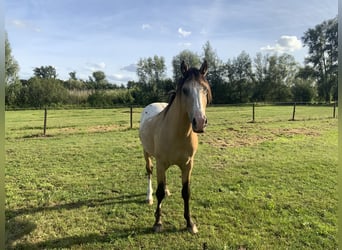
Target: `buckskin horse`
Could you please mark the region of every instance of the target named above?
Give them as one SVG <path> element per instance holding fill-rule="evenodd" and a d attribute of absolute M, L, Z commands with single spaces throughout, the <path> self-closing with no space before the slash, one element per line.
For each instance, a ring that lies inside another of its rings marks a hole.
<path fill-rule="evenodd" d="M 184 201 L 184 217 L 186 221 L 188 231 L 192 233 L 197 233 L 198 231 L 196 226 L 191 219 L 189 206 L 190 192 L 190 179 L 194 161 L 194 156 L 197 150 L 198 144 L 198 138 L 197 133 L 203 133 L 207 123 L 207 119 L 205 113 L 206 105 L 210 102 L 212 97 L 210 87 L 206 77 L 208 70 L 208 66 L 205 60 L 199 69 L 195 68 L 189 68 L 182 60 L 181 67 L 182 77 L 179 82 L 175 92 L 171 97 L 169 103 L 153 103 L 145 107 L 142 112 L 140 123 L 139 136 L 142 143 L 148 178 L 147 201 L 149 204 L 153 204 L 152 189 L 152 179 L 151 181 L 153 167 L 151 157 L 155 157 L 156 163 L 157 185 L 156 196 L 158 201 L 155 216 L 155 222 L 153 228 L 155 232 L 162 232 L 161 209 L 161 203 L 165 196 L 169 194 L 166 184 L 166 170 L 172 165 L 178 165 L 181 170 L 182 176 L 182 197 Z"/>

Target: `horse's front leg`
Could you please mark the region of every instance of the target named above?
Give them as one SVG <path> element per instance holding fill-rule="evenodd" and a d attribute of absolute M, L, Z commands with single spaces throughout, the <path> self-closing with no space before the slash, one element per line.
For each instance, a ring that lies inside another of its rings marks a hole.
<path fill-rule="evenodd" d="M 190 190 L 190 179 L 193 162 L 192 164 L 192 161 L 184 167 L 182 169 L 182 197 L 184 201 L 184 217 L 186 221 L 188 231 L 194 234 L 198 232 L 196 225 L 192 222 L 190 214 L 189 202 L 191 193 Z"/>

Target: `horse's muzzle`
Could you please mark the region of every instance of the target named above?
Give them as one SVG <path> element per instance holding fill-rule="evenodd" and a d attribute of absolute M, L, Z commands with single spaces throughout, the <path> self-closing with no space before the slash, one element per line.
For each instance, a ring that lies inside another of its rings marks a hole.
<path fill-rule="evenodd" d="M 206 116 L 201 116 L 197 117 L 194 117 L 192 121 L 192 128 L 195 133 L 203 133 L 205 128 L 207 125 L 207 120 Z"/>

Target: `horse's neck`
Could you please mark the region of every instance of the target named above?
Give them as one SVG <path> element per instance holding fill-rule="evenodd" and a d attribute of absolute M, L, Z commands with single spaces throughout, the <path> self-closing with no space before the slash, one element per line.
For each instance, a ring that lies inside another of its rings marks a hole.
<path fill-rule="evenodd" d="M 181 108 L 181 104 L 179 98 L 180 97 L 176 97 L 170 108 L 170 109 L 166 115 L 166 120 L 168 121 L 170 128 L 170 132 L 174 133 L 175 136 L 179 135 L 194 136 L 195 136 L 195 133 L 193 133 L 190 121 L 187 112 Z"/>

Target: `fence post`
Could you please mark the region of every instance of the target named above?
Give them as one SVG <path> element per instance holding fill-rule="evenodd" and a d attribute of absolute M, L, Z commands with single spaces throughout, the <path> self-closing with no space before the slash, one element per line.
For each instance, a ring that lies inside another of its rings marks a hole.
<path fill-rule="evenodd" d="M 133 126 L 133 108 L 134 107 L 130 106 L 130 127 L 132 130 Z"/>
<path fill-rule="evenodd" d="M 295 119 L 296 106 L 296 102 L 295 101 L 293 108 L 292 121 L 296 120 Z"/>
<path fill-rule="evenodd" d="M 254 124 L 255 120 L 255 103 L 253 103 L 252 110 L 252 121 Z"/>
<path fill-rule="evenodd" d="M 45 108 L 44 111 L 44 125 L 43 132 L 43 136 L 46 136 L 46 132 L 47 118 L 47 108 Z"/>
<path fill-rule="evenodd" d="M 336 102 L 335 100 L 333 107 L 333 118 L 337 117 L 336 116 Z"/>

